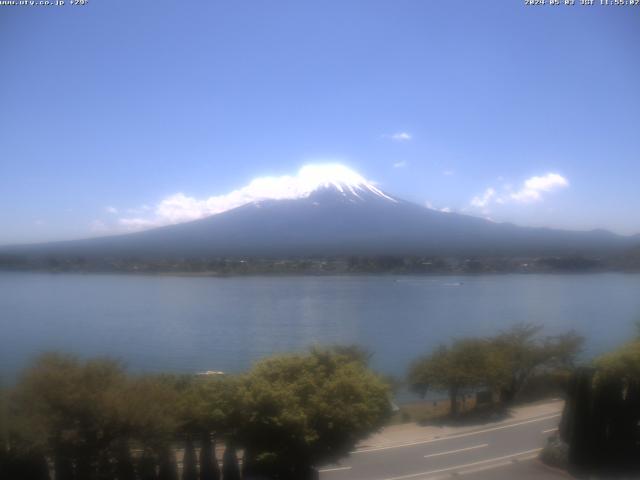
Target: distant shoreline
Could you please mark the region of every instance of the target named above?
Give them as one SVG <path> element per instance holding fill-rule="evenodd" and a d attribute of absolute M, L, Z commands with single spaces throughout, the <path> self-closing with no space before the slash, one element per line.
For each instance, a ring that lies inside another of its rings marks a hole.
<path fill-rule="evenodd" d="M 600 256 L 579 254 L 526 256 L 489 255 L 447 256 L 357 255 L 347 256 L 269 258 L 251 257 L 182 257 L 84 257 L 80 255 L 38 256 L 0 255 L 0 271 L 21 271 L 95 273 L 117 273 L 198 277 L 275 276 L 312 276 L 390 274 L 401 275 L 434 275 L 559 273 L 640 272 L 640 253 L 631 252 L 623 255 Z"/>
<path fill-rule="evenodd" d="M 100 270 L 61 270 L 39 269 L 6 269 L 0 268 L 0 273 L 16 273 L 49 274 L 53 275 L 62 274 L 89 275 L 112 275 L 150 277 L 213 278 L 234 278 L 249 277 L 272 278 L 311 277 L 371 277 L 375 276 L 422 277 L 472 277 L 488 275 L 494 276 L 511 275 L 577 275 L 610 274 L 614 273 L 623 274 L 640 274 L 640 269 L 626 270 L 618 269 L 582 271 L 561 270 L 539 271 L 504 271 L 466 272 L 400 272 L 388 271 L 366 272 L 317 272 L 313 271 L 303 272 L 257 272 L 235 273 L 203 272 L 173 271 L 154 271 Z"/>

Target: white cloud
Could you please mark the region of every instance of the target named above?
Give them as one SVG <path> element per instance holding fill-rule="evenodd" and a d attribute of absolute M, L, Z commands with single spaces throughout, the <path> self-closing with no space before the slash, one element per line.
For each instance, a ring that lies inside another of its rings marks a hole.
<path fill-rule="evenodd" d="M 556 173 L 549 173 L 543 176 L 535 176 L 530 178 L 525 181 L 523 187 L 519 190 L 510 194 L 510 198 L 517 202 L 526 203 L 542 200 L 542 194 L 560 188 L 566 188 L 569 184 L 566 178 Z"/>
<path fill-rule="evenodd" d="M 480 196 L 476 196 L 472 198 L 471 202 L 471 206 L 479 208 L 484 208 L 490 204 L 492 200 L 496 197 L 496 191 L 492 188 L 487 188 L 484 193 Z"/>
<path fill-rule="evenodd" d="M 555 173 L 547 173 L 546 175 L 540 176 L 533 176 L 526 180 L 518 190 L 514 191 L 510 184 L 504 184 L 502 188 L 502 193 L 500 194 L 493 188 L 487 188 L 482 195 L 473 197 L 470 203 L 472 207 L 484 209 L 485 213 L 487 207 L 493 203 L 499 204 L 516 203 L 530 203 L 542 200 L 544 194 L 561 188 L 565 188 L 569 186 L 568 180 L 559 174 Z"/>
<path fill-rule="evenodd" d="M 429 209 L 438 211 L 446 213 L 450 213 L 453 212 L 452 208 L 446 206 L 441 208 L 435 207 L 430 201 L 426 201 L 424 205 Z"/>
<path fill-rule="evenodd" d="M 110 214 L 116 214 L 118 213 L 118 209 L 112 206 L 107 206 L 106 208 L 105 206 L 105 211 Z"/>
<path fill-rule="evenodd" d="M 397 161 L 399 162 L 395 162 L 393 165 L 394 168 L 403 168 L 407 166 L 409 164 L 405 161 Z"/>
<path fill-rule="evenodd" d="M 133 210 L 137 216 L 120 218 L 118 222 L 119 229 L 131 231 L 194 220 L 226 211 L 250 203 L 267 199 L 279 200 L 304 197 L 320 186 L 336 185 L 340 189 L 353 189 L 359 185 L 366 184 L 369 188 L 379 192 L 373 184 L 354 171 L 340 164 L 330 163 L 303 166 L 295 176 L 263 177 L 254 179 L 248 185 L 227 194 L 202 198 L 197 198 L 181 193 L 176 193 L 165 198 L 152 208 L 146 207 Z"/>
<path fill-rule="evenodd" d="M 441 173 L 446 176 L 451 176 L 455 174 L 456 173 L 452 170 L 446 170 Z"/>
<path fill-rule="evenodd" d="M 385 135 L 383 136 L 389 138 L 392 140 L 398 142 L 405 142 L 409 141 L 413 138 L 411 134 L 407 132 L 401 131 L 403 132 L 397 132 L 393 134 L 389 135 Z"/>

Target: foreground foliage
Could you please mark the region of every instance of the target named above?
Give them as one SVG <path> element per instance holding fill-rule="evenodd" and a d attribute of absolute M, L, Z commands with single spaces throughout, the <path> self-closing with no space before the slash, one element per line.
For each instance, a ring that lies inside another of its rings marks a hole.
<path fill-rule="evenodd" d="M 376 376 L 365 368 L 362 356 L 328 350 L 313 349 L 308 355 L 292 355 L 268 359 L 258 364 L 243 381 L 239 391 L 239 405 L 244 414 L 238 425 L 237 438 L 252 456 L 251 460 L 264 472 L 275 478 L 306 479 L 309 466 L 338 459 L 354 448 L 357 441 L 379 428 L 390 414 L 387 386 Z"/>
<path fill-rule="evenodd" d="M 606 478 L 638 478 L 640 474 L 640 338 L 596 359 L 591 367 L 578 370 L 573 376 L 565 409 L 561 423 L 560 434 L 561 439 L 568 447 L 566 462 L 573 473 L 589 475 L 596 474 Z"/>
<path fill-rule="evenodd" d="M 0 450 L 0 479 L 46 480 L 53 474 L 56 480 L 178 480 L 218 480 L 223 473 L 225 480 L 266 474 L 275 479 L 302 480 L 313 475 L 312 466 L 343 456 L 362 438 L 381 426 L 389 413 L 388 391 L 381 379 L 367 369 L 365 352 L 355 348 L 312 349 L 309 353 L 266 359 L 246 374 L 237 376 L 131 376 L 120 363 L 110 359 L 81 360 L 71 355 L 47 354 L 35 360 L 12 391 L 4 392 L 1 425 L 4 438 Z M 224 443 L 226 448 L 221 469 L 215 448 L 217 441 Z M 238 450 L 244 450 L 244 467 L 239 467 Z M 176 449 L 181 452 L 182 468 L 178 468 Z"/>

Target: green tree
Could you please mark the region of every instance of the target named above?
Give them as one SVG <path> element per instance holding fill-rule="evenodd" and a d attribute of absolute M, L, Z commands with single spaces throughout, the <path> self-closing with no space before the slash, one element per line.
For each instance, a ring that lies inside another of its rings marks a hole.
<path fill-rule="evenodd" d="M 530 324 L 518 324 L 490 340 L 500 357 L 508 377 L 500 389 L 501 402 L 508 404 L 513 401 L 532 375 L 540 370 L 561 369 L 568 369 L 573 367 L 576 358 L 582 347 L 584 339 L 573 331 L 560 335 L 541 338 L 540 333 L 543 327 Z"/>
<path fill-rule="evenodd" d="M 288 355 L 270 358 L 259 363 L 244 377 L 239 388 L 238 401 L 244 415 L 238 422 L 237 440 L 251 455 L 252 467 L 276 479 L 306 479 L 312 466 L 339 458 L 348 453 L 359 440 L 379 428 L 390 413 L 388 390 L 383 381 L 364 366 L 359 355 L 344 354 L 334 349 L 313 348 L 307 355 Z"/>
<path fill-rule="evenodd" d="M 176 462 L 175 457 L 175 453 L 173 449 L 168 445 L 166 445 L 160 449 L 159 454 L 159 463 L 158 480 L 179 480 L 178 471 Z"/>
<path fill-rule="evenodd" d="M 179 395 L 177 406 L 177 415 L 179 423 L 179 429 L 186 438 L 187 445 L 195 439 L 200 440 L 200 480 L 217 480 L 220 476 L 219 466 L 215 457 L 215 446 L 217 440 L 229 439 L 233 441 L 233 433 L 240 414 L 236 398 L 237 380 L 230 376 L 210 376 L 191 376 L 175 381 Z M 193 475 L 187 470 L 186 475 Z"/>
<path fill-rule="evenodd" d="M 15 421 L 9 410 L 10 400 L 10 392 L 6 389 L 0 389 L 0 441 L 0 478 L 5 479 L 36 480 L 50 480 L 48 464 L 42 448 L 33 444 L 23 431 L 23 424 Z"/>
<path fill-rule="evenodd" d="M 198 478 L 196 454 L 192 438 L 188 437 L 186 441 L 183 458 L 183 467 L 182 480 L 197 480 Z"/>
<path fill-rule="evenodd" d="M 143 452 L 137 463 L 137 470 L 138 476 L 140 480 L 157 480 L 157 473 L 156 471 L 157 459 L 155 454 L 147 448 Z"/>
<path fill-rule="evenodd" d="M 600 478 L 640 478 L 640 443 L 638 443 L 638 425 L 640 425 L 640 339 L 636 339 L 619 348 L 594 360 L 592 365 L 586 368 L 577 369 L 572 378 L 565 407 L 560 425 L 560 437 L 569 444 L 567 461 L 571 470 L 576 473 L 594 475 Z"/>
<path fill-rule="evenodd" d="M 212 441 L 210 433 L 203 433 L 201 436 L 201 446 L 199 460 L 200 467 L 199 474 L 199 480 L 220 480 L 220 474 L 219 467 L 216 455 L 215 445 L 215 441 Z"/>
<path fill-rule="evenodd" d="M 149 449 L 157 453 L 164 446 L 174 441 L 179 425 L 176 410 L 177 412 L 178 393 L 172 384 L 166 380 L 165 376 L 146 375 L 142 376 L 128 376 L 121 387 L 118 397 L 109 406 L 109 414 L 119 429 L 121 443 L 132 442 L 145 449 Z"/>
<path fill-rule="evenodd" d="M 228 442 L 225 448 L 223 456 L 223 480 L 229 479 L 230 480 L 241 480 L 240 469 L 238 462 L 236 449 L 232 442 Z"/>
<path fill-rule="evenodd" d="M 132 441 L 157 450 L 171 441 L 176 423 L 174 416 L 176 392 L 154 377 L 129 377 L 119 362 L 108 359 L 95 359 L 83 361 L 74 356 L 51 353 L 38 357 L 19 380 L 12 401 L 12 416 L 25 440 L 32 448 L 41 450 L 54 460 L 56 480 L 106 478 L 116 474 L 123 478 L 130 477 L 132 468 L 130 445 Z"/>
<path fill-rule="evenodd" d="M 362 365 L 367 366 L 373 356 L 372 352 L 365 348 L 361 346 L 354 344 L 350 344 L 348 345 L 337 345 L 329 347 L 327 350 L 338 355 L 346 357 L 350 360 L 361 363 Z"/>
<path fill-rule="evenodd" d="M 131 454 L 129 442 L 124 438 L 117 442 L 114 453 L 116 464 L 115 473 L 118 480 L 135 480 L 135 468 Z"/>
<path fill-rule="evenodd" d="M 18 385 L 16 395 L 17 416 L 22 418 L 26 433 L 30 435 L 33 446 L 46 448 L 56 459 L 59 475 L 63 477 L 70 474 L 68 465 L 73 461 L 76 477 L 90 479 L 96 477 L 101 465 L 100 457 L 122 433 L 122 424 L 118 422 L 116 405 L 126 383 L 123 367 L 117 362 L 105 359 L 98 359 L 82 362 L 72 355 L 46 354 L 36 360 L 21 379 Z"/>
<path fill-rule="evenodd" d="M 595 383 L 601 383 L 610 378 L 618 379 L 627 384 L 636 383 L 640 382 L 640 338 L 624 345 L 611 353 L 605 354 L 597 358 L 594 362 L 596 369 Z"/>
<path fill-rule="evenodd" d="M 506 372 L 500 356 L 489 341 L 471 338 L 454 341 L 451 346 L 442 345 L 433 353 L 420 359 L 413 363 L 409 370 L 408 381 L 411 389 L 423 396 L 431 389 L 448 392 L 451 408 L 450 413 L 454 416 L 459 413 L 458 402 L 460 394 L 469 389 L 488 388 L 496 388 L 505 381 Z"/>

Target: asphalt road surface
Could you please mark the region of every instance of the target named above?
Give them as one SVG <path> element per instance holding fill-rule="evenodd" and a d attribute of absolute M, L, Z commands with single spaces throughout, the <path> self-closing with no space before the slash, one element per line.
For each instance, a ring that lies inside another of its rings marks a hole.
<path fill-rule="evenodd" d="M 320 480 L 430 480 L 463 476 L 469 480 L 501 479 L 553 479 L 566 477 L 543 466 L 536 459 L 548 436 L 555 432 L 560 416 L 559 412 L 509 423 L 482 426 L 476 430 L 434 439 L 384 446 L 365 448 L 353 452 L 339 464 L 327 466 L 320 470 Z"/>

